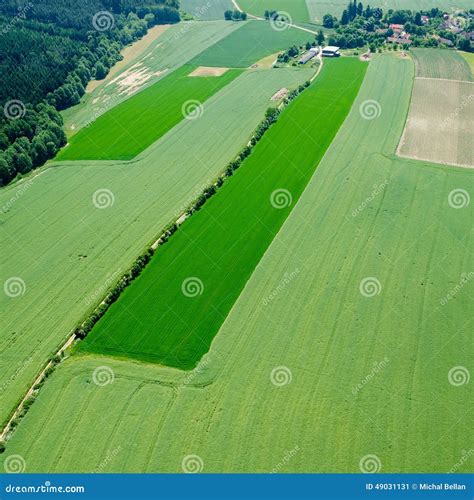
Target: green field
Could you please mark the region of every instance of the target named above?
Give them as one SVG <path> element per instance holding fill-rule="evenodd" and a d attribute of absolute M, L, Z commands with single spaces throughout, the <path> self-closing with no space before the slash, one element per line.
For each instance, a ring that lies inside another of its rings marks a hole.
<path fill-rule="evenodd" d="M 117 75 L 109 82 L 105 82 L 83 97 L 80 104 L 62 111 L 66 133 L 70 136 L 97 118 L 130 97 L 130 92 L 143 89 L 155 83 L 176 69 L 187 63 L 198 54 L 238 28 L 238 24 L 221 21 L 207 21 L 202 23 L 190 22 L 182 22 L 171 26 L 152 43 L 143 53 L 129 61 Z M 136 85 L 133 73 L 140 74 L 140 83 Z"/>
<path fill-rule="evenodd" d="M 69 144 L 57 155 L 56 161 L 67 160 L 127 160 L 133 158 L 157 140 L 187 116 L 200 118 L 200 114 L 205 112 L 205 101 L 214 94 L 227 85 L 240 74 L 240 70 L 232 69 L 217 77 L 189 77 L 196 67 L 184 65 L 159 82 L 135 95 L 98 118 L 89 126 L 82 129 L 69 140 Z"/>
<path fill-rule="evenodd" d="M 446 49 L 413 49 L 412 54 L 415 62 L 416 76 L 426 78 L 437 78 L 467 81 L 473 81 L 471 70 L 467 60 L 462 57 L 457 51 Z"/>
<path fill-rule="evenodd" d="M 374 0 L 369 4 L 373 7 L 381 7 L 385 10 L 392 9 L 397 10 L 401 9 L 420 10 L 428 10 L 434 7 L 444 9 L 449 12 L 462 8 L 467 9 L 472 8 L 472 0 Z M 331 14 L 340 17 L 349 2 L 346 0 L 306 0 L 310 20 L 321 24 L 324 14 Z M 270 6 L 273 0 L 266 0 Z"/>
<path fill-rule="evenodd" d="M 462 55 L 468 63 L 470 67 L 471 71 L 471 76 L 473 79 L 474 82 L 474 53 L 460 52 L 460 55 Z"/>
<path fill-rule="evenodd" d="M 279 12 L 284 12 L 290 15 L 292 21 L 306 22 L 310 20 L 309 18 L 308 11 L 305 0 L 238 0 L 238 4 L 244 11 L 262 18 L 264 17 L 265 10 L 275 10 Z"/>
<path fill-rule="evenodd" d="M 198 66 L 237 67 L 248 67 L 260 59 L 285 49 L 295 44 L 300 45 L 315 39 L 313 34 L 294 28 L 286 29 L 282 31 L 274 30 L 268 21 L 254 21 L 241 22 L 241 27 L 194 58 L 191 63 Z"/>
<path fill-rule="evenodd" d="M 381 472 L 465 472 L 474 472 L 473 460 L 462 459 L 473 437 L 472 419 L 473 395 L 469 385 L 451 385 L 447 374 L 457 365 L 473 371 L 474 348 L 471 339 L 474 318 L 466 313 L 471 308 L 474 280 L 456 288 L 474 264 L 471 241 L 474 204 L 456 210 L 448 202 L 455 188 L 472 192 L 472 171 L 396 158 L 394 153 L 405 123 L 414 73 L 413 62 L 388 55 L 377 56 L 370 65 L 355 105 L 301 197 L 251 277 L 220 330 L 201 366 L 190 374 L 169 368 L 87 355 L 68 360 L 54 373 L 12 438 L 2 459 L 18 453 L 25 459 L 27 472 L 88 472 L 181 472 L 184 458 L 192 454 L 199 456 L 203 472 L 359 472 L 368 455 L 376 455 Z M 93 383 L 93 371 L 106 365 L 115 374 L 114 382 L 102 387 Z M 360 294 L 361 282 L 369 276 L 379 280 L 378 295 Z M 360 112 L 369 100 L 378 102 L 382 111 L 375 119 L 364 119 Z M 270 381 L 275 367 L 286 367 L 288 385 L 277 386 Z M 308 133 L 308 142 L 318 138 L 320 125 Z M 455 289 L 455 297 L 443 304 L 443 299 Z"/>
<path fill-rule="evenodd" d="M 235 10 L 231 0 L 181 0 L 180 3 L 181 8 L 186 12 L 192 14 L 196 20 L 224 20 L 224 12 L 227 10 Z"/>
<path fill-rule="evenodd" d="M 278 70 L 258 70 L 245 72 L 206 102 L 206 111 L 199 120 L 184 120 L 132 162 L 91 162 L 79 161 L 60 163 L 35 173 L 28 179 L 0 190 L 0 243 L 2 284 L 8 277 L 19 277 L 24 281 L 26 289 L 23 295 L 13 298 L 0 293 L 0 313 L 2 320 L 0 339 L 0 386 L 9 388 L 0 392 L 0 420 L 4 421 L 46 360 L 66 339 L 69 333 L 81 319 L 131 265 L 133 261 L 170 221 L 175 220 L 247 142 L 271 102 L 270 97 L 282 87 L 291 88 L 309 79 L 312 70 L 289 68 Z M 95 192 L 103 193 L 107 203 L 107 192 L 111 191 L 111 206 L 98 210 L 93 202 Z"/>
<path fill-rule="evenodd" d="M 82 351 L 110 354 L 169 365 L 189 370 L 194 367 L 208 350 L 213 339 L 261 258 L 293 207 L 350 109 L 364 75 L 367 66 L 356 59 L 347 58 L 336 61 L 327 61 L 320 76 L 282 115 L 235 174 L 212 199 L 183 226 L 167 245 L 160 249 L 141 277 L 132 284 L 112 307 L 80 346 Z M 192 278 L 203 293 L 194 297 L 182 291 L 182 284 Z M 278 210 L 271 202 L 272 194 L 283 189 L 285 202 L 291 198 L 292 202 Z M 317 141 L 308 141 L 317 130 Z"/>

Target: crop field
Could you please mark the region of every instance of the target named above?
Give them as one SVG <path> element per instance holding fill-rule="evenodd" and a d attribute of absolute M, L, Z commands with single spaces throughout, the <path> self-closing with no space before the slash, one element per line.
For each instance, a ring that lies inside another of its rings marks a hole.
<path fill-rule="evenodd" d="M 227 10 L 235 10 L 231 0 L 181 0 L 180 3 L 181 7 L 184 11 L 193 15 L 196 20 L 224 20 L 224 12 Z"/>
<path fill-rule="evenodd" d="M 18 277 L 24 285 L 23 295 L 12 298 L 0 293 L 0 312 L 2 316 L 0 374 L 0 419 L 4 421 L 43 363 L 66 338 L 68 334 L 114 282 L 128 269 L 133 261 L 170 221 L 174 221 L 247 142 L 271 102 L 270 97 L 283 86 L 291 89 L 309 78 L 311 70 L 290 68 L 277 71 L 259 70 L 245 72 L 207 101 L 205 113 L 197 120 L 184 120 L 132 162 L 64 162 L 43 170 L 29 179 L 0 191 L 1 222 L 0 227 L 0 252 L 2 256 L 2 277 Z"/>
<path fill-rule="evenodd" d="M 159 82 L 135 95 L 98 118 L 89 126 L 84 128 L 70 139 L 68 145 L 58 155 L 56 160 L 127 160 L 133 158 L 161 137 L 188 115 L 192 117 L 194 113 L 202 111 L 195 106 L 201 105 L 204 112 L 206 100 L 228 84 L 240 74 L 240 70 L 229 70 L 220 76 L 204 77 L 192 77 L 188 76 L 197 68 L 188 65 L 184 65 Z"/>
<path fill-rule="evenodd" d="M 468 63 L 470 67 L 471 71 L 471 76 L 474 82 L 474 53 L 461 52 L 462 55 Z"/>
<path fill-rule="evenodd" d="M 465 81 L 473 81 L 469 64 L 458 52 L 446 49 L 415 49 L 411 51 L 414 59 L 417 77 L 430 78 L 436 78 Z"/>
<path fill-rule="evenodd" d="M 53 374 L 9 443 L 3 458 L 19 453 L 26 462 L 26 471 L 179 472 L 186 470 L 186 460 L 192 454 L 203 472 L 360 472 L 373 461 L 381 472 L 444 472 L 456 467 L 456 472 L 474 472 L 472 461 L 461 460 L 467 443 L 472 442 L 473 395 L 469 385 L 453 383 L 451 371 L 472 365 L 474 346 L 470 341 L 474 318 L 466 313 L 470 308 L 474 280 L 462 280 L 473 267 L 471 228 L 474 206 L 458 199 L 459 190 L 472 193 L 472 171 L 399 158 L 394 155 L 405 121 L 414 73 L 413 62 L 387 54 L 373 59 L 353 108 L 307 186 L 246 285 L 198 368 L 190 373 L 162 367 L 92 355 L 72 356 Z M 374 100 L 381 106 L 375 114 L 366 112 Z M 311 136 L 321 133 L 322 126 L 315 126 Z"/>
<path fill-rule="evenodd" d="M 327 61 L 320 76 L 282 115 L 235 174 L 212 199 L 181 228 L 168 244 L 160 248 L 152 262 L 111 308 L 80 346 L 80 350 L 135 358 L 189 370 L 194 367 L 208 350 L 213 339 L 259 261 L 299 197 L 347 114 L 357 93 L 367 66 L 356 59 L 349 58 L 336 61 Z M 312 133 L 317 130 L 317 140 L 312 138 Z"/>
<path fill-rule="evenodd" d="M 438 79 L 417 79 L 415 81 L 406 127 L 398 151 L 401 156 L 460 166 L 474 167 L 474 149 L 472 135 L 474 128 L 474 82 L 442 81 Z"/>
<path fill-rule="evenodd" d="M 306 3 L 306 0 L 238 0 L 239 6 L 245 11 L 259 17 L 264 17 L 265 10 L 274 10 L 280 12 L 284 12 L 290 15 L 291 19 L 294 21 L 306 22 L 310 20 Z"/>
<path fill-rule="evenodd" d="M 237 67 L 248 67 L 260 59 L 296 44 L 300 45 L 315 39 L 313 34 L 295 28 L 291 28 L 280 31 L 273 29 L 269 21 L 253 21 L 244 22 L 238 29 L 204 51 L 190 62 L 195 65 L 200 66 Z"/>
<path fill-rule="evenodd" d="M 152 43 L 145 51 L 129 61 L 111 81 L 106 80 L 91 92 L 86 94 L 79 104 L 63 111 L 62 115 L 64 120 L 66 133 L 71 136 L 103 114 L 127 99 L 132 95 L 155 83 L 176 69 L 187 63 L 198 54 L 220 40 L 239 27 L 237 23 L 231 23 L 223 21 L 208 21 L 204 22 L 184 22 L 171 26 Z"/>

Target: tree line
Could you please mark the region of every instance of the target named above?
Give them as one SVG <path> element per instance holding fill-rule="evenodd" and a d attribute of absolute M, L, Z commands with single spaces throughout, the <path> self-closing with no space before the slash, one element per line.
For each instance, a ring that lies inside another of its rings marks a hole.
<path fill-rule="evenodd" d="M 2 0 L 0 7 L 0 101 L 3 111 L 0 117 L 0 186 L 7 184 L 18 176 L 24 174 L 53 157 L 66 142 L 60 111 L 79 103 L 90 79 L 103 79 L 114 64 L 121 59 L 120 51 L 125 46 L 146 34 L 148 29 L 156 24 L 175 23 L 180 20 L 177 0 L 87 0 L 79 2 L 72 0 L 33 0 L 26 4 L 18 0 Z M 105 12 L 102 20 L 93 17 Z"/>

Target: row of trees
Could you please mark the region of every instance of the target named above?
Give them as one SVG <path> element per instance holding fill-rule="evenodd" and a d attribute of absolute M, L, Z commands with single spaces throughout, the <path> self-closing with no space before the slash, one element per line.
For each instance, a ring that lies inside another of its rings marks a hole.
<path fill-rule="evenodd" d="M 247 14 L 246 12 L 242 12 L 238 10 L 227 10 L 224 12 L 224 16 L 225 20 L 230 21 L 245 21 L 247 18 Z"/>
<path fill-rule="evenodd" d="M 120 51 L 124 46 L 145 35 L 148 29 L 157 24 L 179 22 L 178 4 L 176 0 L 89 0 L 83 3 L 70 0 L 34 0 L 30 8 L 18 9 L 17 0 L 5 0 L 0 5 L 0 103 L 4 109 L 0 117 L 0 185 L 6 185 L 18 175 L 22 175 L 53 157 L 66 142 L 61 117 L 58 112 L 79 103 L 91 78 L 103 79 L 114 64 L 121 59 Z M 106 10 L 106 27 L 94 25 L 94 14 Z"/>

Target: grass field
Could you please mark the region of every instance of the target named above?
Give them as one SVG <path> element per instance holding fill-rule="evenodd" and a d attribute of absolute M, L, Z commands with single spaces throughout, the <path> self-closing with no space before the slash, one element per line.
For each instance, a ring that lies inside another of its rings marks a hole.
<path fill-rule="evenodd" d="M 111 81 L 106 81 L 82 98 L 81 103 L 61 112 L 65 123 L 65 129 L 68 136 L 74 135 L 83 127 L 103 114 L 127 99 L 132 91 L 141 90 L 155 83 L 176 69 L 187 63 L 198 54 L 229 34 L 238 28 L 237 24 L 221 21 L 208 21 L 204 22 L 184 22 L 171 26 L 150 45 L 145 51 L 129 61 Z"/>
<path fill-rule="evenodd" d="M 471 71 L 471 76 L 473 79 L 474 82 L 474 53 L 460 52 L 460 55 L 462 55 L 468 63 L 470 67 Z"/>
<path fill-rule="evenodd" d="M 241 27 L 220 41 L 201 53 L 192 60 L 192 64 L 199 66 L 238 67 L 248 67 L 257 61 L 269 55 L 285 49 L 294 44 L 300 45 L 314 40 L 314 34 L 292 28 L 281 31 L 273 29 L 269 21 L 253 21 L 242 22 Z"/>
<path fill-rule="evenodd" d="M 450 12 L 456 9 L 462 8 L 467 9 L 472 8 L 472 0 L 375 0 L 369 4 L 373 7 L 381 7 L 385 10 L 391 9 L 396 10 L 402 9 L 419 10 L 428 10 L 434 7 L 440 8 Z M 331 14 L 340 17 L 343 11 L 349 3 L 345 0 L 306 0 L 309 16 L 312 22 L 322 23 L 324 14 Z M 272 4 L 272 0 L 268 0 L 268 4 Z"/>
<path fill-rule="evenodd" d="M 132 162 L 69 162 L 58 164 L 21 183 L 0 190 L 0 242 L 2 287 L 6 278 L 19 277 L 25 284 L 25 294 L 12 298 L 0 293 L 0 313 L 2 317 L 0 375 L 0 421 L 4 421 L 43 363 L 66 338 L 68 334 L 106 290 L 170 221 L 175 220 L 246 143 L 271 102 L 270 97 L 283 86 L 290 88 L 303 82 L 312 74 L 311 70 L 294 69 L 247 71 L 207 101 L 205 113 L 197 120 L 184 120 Z"/>
<path fill-rule="evenodd" d="M 238 0 L 238 3 L 241 8 L 247 12 L 262 18 L 264 17 L 265 10 L 275 10 L 280 12 L 284 12 L 290 15 L 291 19 L 294 21 L 306 22 L 310 20 L 307 7 L 305 0 Z"/>
<path fill-rule="evenodd" d="M 111 308 L 80 346 L 81 350 L 151 361 L 188 370 L 194 367 L 208 350 L 213 339 L 261 258 L 299 197 L 347 114 L 357 93 L 367 66 L 356 59 L 347 58 L 336 61 L 327 61 L 317 81 L 285 111 L 237 172 L 209 202 L 185 224 L 169 243 L 161 249 L 139 279 L 134 282 Z M 183 284 L 189 279 L 195 281 L 202 293 L 198 296 L 183 292 Z M 271 203 L 273 194 L 283 189 L 284 207 L 276 208 L 277 202 Z M 311 137 L 317 131 L 317 141 Z"/>
<path fill-rule="evenodd" d="M 414 59 L 417 77 L 432 78 L 437 78 L 467 81 L 473 81 L 473 79 L 469 64 L 457 51 L 446 49 L 415 49 L 411 51 Z"/>
<path fill-rule="evenodd" d="M 230 70 L 217 77 L 192 77 L 188 76 L 197 68 L 186 65 L 178 69 L 162 80 L 142 91 L 110 110 L 69 139 L 69 144 L 56 156 L 56 161 L 67 160 L 127 160 L 133 158 L 161 137 L 188 115 L 192 117 L 194 113 L 205 112 L 205 101 L 241 74 L 239 70 Z"/>
<path fill-rule="evenodd" d="M 186 12 L 192 14 L 196 20 L 224 20 L 224 12 L 227 10 L 235 10 L 231 0 L 181 0 L 180 3 L 181 8 Z"/>
<path fill-rule="evenodd" d="M 186 456 L 197 455 L 203 472 L 359 472 L 370 459 L 381 472 L 474 472 L 474 461 L 462 459 L 474 440 L 472 425 L 473 395 L 469 385 L 451 384 L 448 374 L 456 365 L 471 371 L 474 348 L 471 339 L 474 318 L 466 313 L 472 305 L 474 279 L 458 287 L 473 265 L 472 238 L 473 203 L 456 209 L 448 203 L 455 188 L 472 192 L 472 171 L 395 158 L 394 153 L 405 123 L 413 77 L 413 63 L 387 54 L 373 59 L 355 105 L 301 197 L 236 302 L 198 370 L 188 374 L 175 370 L 93 356 L 72 357 L 54 373 L 9 443 L 2 460 L 19 453 L 26 461 L 26 471 L 174 472 L 182 472 Z M 113 382 L 102 387 L 93 383 L 93 371 L 106 365 L 116 376 Z M 377 101 L 383 110 L 371 120 L 361 116 L 367 101 Z M 368 276 L 372 278 L 373 289 L 360 286 Z"/>
<path fill-rule="evenodd" d="M 474 149 L 472 133 L 474 129 L 474 82 L 449 81 L 434 79 L 415 79 L 413 92 L 406 126 L 398 152 L 402 156 L 442 163 L 463 166 L 474 167 Z"/>

